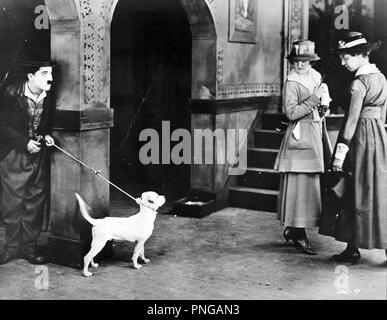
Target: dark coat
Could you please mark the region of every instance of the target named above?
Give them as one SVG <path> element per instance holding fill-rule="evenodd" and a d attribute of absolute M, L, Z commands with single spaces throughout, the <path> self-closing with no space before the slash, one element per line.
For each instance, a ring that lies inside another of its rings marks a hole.
<path fill-rule="evenodd" d="M 24 96 L 24 86 L 25 82 L 17 85 L 11 85 L 4 91 L 0 101 L 0 161 L 13 149 L 20 151 L 26 150 L 27 145 L 30 140 L 28 126 L 28 108 L 27 97 Z M 43 136 L 51 132 L 54 108 L 54 107 L 48 94 L 43 102 L 43 111 L 40 124 L 37 130 L 37 134 Z"/>

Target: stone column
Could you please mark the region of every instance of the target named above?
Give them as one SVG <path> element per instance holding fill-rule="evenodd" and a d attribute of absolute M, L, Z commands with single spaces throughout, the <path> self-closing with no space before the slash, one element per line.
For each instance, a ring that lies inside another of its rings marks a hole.
<path fill-rule="evenodd" d="M 51 54 L 58 67 L 55 73 L 56 110 L 53 134 L 58 145 L 94 169 L 99 170 L 104 177 L 109 178 L 109 128 L 113 126 L 113 111 L 110 107 L 110 22 L 117 0 L 46 0 L 51 26 Z M 50 242 L 52 263 L 78 268 L 82 265 L 83 257 L 89 246 L 91 226 L 80 216 L 77 202 L 74 193 L 78 192 L 91 207 L 93 217 L 103 217 L 109 214 L 109 185 L 97 176 L 61 152 L 53 150 L 51 167 L 51 200 L 50 213 L 51 229 Z"/>

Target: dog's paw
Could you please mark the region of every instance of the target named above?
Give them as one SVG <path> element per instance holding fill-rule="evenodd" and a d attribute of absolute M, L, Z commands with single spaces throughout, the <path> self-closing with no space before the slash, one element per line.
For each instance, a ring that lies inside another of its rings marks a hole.
<path fill-rule="evenodd" d="M 97 263 L 93 263 L 92 261 L 91 266 L 94 268 L 98 268 L 99 264 Z"/>
<path fill-rule="evenodd" d="M 143 259 L 142 259 L 145 264 L 147 264 L 151 261 L 149 259 L 145 258 Z"/>
<path fill-rule="evenodd" d="M 136 269 L 141 269 L 142 267 L 142 265 L 137 264 L 133 264 L 133 267 Z"/>
<path fill-rule="evenodd" d="M 84 271 L 83 274 L 83 276 L 87 277 L 91 277 L 93 274 L 92 273 L 88 271 Z"/>

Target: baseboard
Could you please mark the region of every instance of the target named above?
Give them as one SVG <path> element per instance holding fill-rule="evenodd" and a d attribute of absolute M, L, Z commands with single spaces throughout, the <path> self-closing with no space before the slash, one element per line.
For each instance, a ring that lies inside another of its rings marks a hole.
<path fill-rule="evenodd" d="M 82 268 L 83 264 L 83 258 L 85 254 L 89 251 L 90 247 L 90 240 L 78 240 L 68 239 L 54 236 L 50 235 L 49 238 L 49 259 L 50 263 L 52 263 L 73 268 L 78 269 Z M 103 250 L 95 257 L 95 261 L 103 260 L 112 257 L 112 245 L 110 241 L 105 245 Z"/>

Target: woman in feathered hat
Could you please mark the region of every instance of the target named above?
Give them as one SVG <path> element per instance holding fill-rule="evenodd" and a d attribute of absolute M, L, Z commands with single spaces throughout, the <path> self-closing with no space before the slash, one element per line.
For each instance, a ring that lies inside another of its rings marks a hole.
<path fill-rule="evenodd" d="M 339 135 L 333 159 L 333 171 L 345 171 L 348 177 L 343 211 L 340 215 L 337 223 L 335 238 L 340 241 L 347 242 L 347 247 L 342 253 L 332 256 L 336 261 L 354 263 L 360 259 L 359 248 L 370 249 L 374 248 L 387 249 L 387 137 L 384 125 L 386 117 L 387 95 L 387 85 L 386 78 L 375 65 L 369 62 L 369 53 L 379 48 L 381 41 L 369 43 L 360 32 L 348 32 L 338 43 L 336 50 L 340 57 L 342 65 L 348 70 L 355 73 L 350 89 L 351 98 Z"/>
<path fill-rule="evenodd" d="M 286 227 L 283 234 L 286 241 L 292 240 L 295 246 L 307 254 L 317 254 L 308 241 L 305 229 L 317 227 L 319 223 L 321 212 L 320 174 L 324 171 L 323 137 L 327 138 L 326 130 L 322 120 L 325 114 L 323 106 L 329 105 L 330 99 L 327 85 L 322 83 L 321 74 L 311 67 L 311 61 L 321 60 L 315 52 L 315 46 L 313 42 L 308 40 L 294 42 L 291 54 L 287 57 L 294 67 L 289 74 L 285 83 L 283 95 L 284 100 L 283 111 L 290 121 L 276 160 L 275 169 L 281 172 L 280 189 L 278 209 L 279 220 Z"/>

